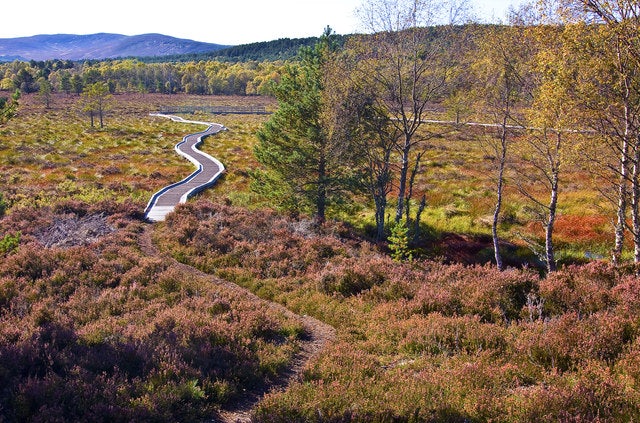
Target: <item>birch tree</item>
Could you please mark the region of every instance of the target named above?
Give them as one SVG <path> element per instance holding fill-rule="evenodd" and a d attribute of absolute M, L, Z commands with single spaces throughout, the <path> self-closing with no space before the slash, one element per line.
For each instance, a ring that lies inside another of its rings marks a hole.
<path fill-rule="evenodd" d="M 385 220 L 388 201 L 388 197 L 393 187 L 396 171 L 393 160 L 396 147 L 396 142 L 400 135 L 397 127 L 392 124 L 387 113 L 376 101 L 376 93 L 370 91 L 371 87 L 361 79 L 362 60 L 351 51 L 346 53 L 339 62 L 341 69 L 338 73 L 341 83 L 333 86 L 342 96 L 342 100 L 334 102 L 340 106 L 335 108 L 343 123 L 341 125 L 356 152 L 353 158 L 354 165 L 358 170 L 359 188 L 370 197 L 374 205 L 376 230 L 375 235 L 376 241 L 382 241 L 385 237 Z"/>
<path fill-rule="evenodd" d="M 530 48 L 521 27 L 512 27 L 496 27 L 480 35 L 477 51 L 480 56 L 475 62 L 473 70 L 476 83 L 474 95 L 479 113 L 492 121 L 497 130 L 495 137 L 490 138 L 484 145 L 493 161 L 496 200 L 492 217 L 492 240 L 496 265 L 501 271 L 504 267 L 500 246 L 499 225 L 503 202 L 509 149 L 514 131 L 521 127 L 523 122 L 516 106 L 521 104 L 527 90 L 527 79 L 523 68 L 524 60 Z"/>
<path fill-rule="evenodd" d="M 636 0 L 563 0 L 557 14 L 568 25 L 583 30 L 575 31 L 576 37 L 572 40 L 577 55 L 582 55 L 581 83 L 577 84 L 581 101 L 584 105 L 585 122 L 594 130 L 600 133 L 609 150 L 618 157 L 617 162 L 611 169 L 617 180 L 616 215 L 614 245 L 612 252 L 612 260 L 615 265 L 620 263 L 623 251 L 626 231 L 630 229 L 633 239 L 635 263 L 640 263 L 640 3 Z M 631 227 L 627 224 L 630 213 Z"/>
<path fill-rule="evenodd" d="M 537 252 L 545 264 L 547 272 L 554 272 L 557 268 L 553 235 L 558 209 L 561 180 L 561 172 L 567 161 L 571 161 L 573 154 L 572 141 L 579 136 L 579 131 L 573 129 L 578 125 L 576 116 L 578 107 L 574 90 L 576 68 L 573 63 L 575 58 L 567 48 L 565 40 L 565 30 L 546 26 L 536 26 L 528 29 L 538 46 L 536 55 L 532 56 L 532 71 L 535 80 L 533 84 L 532 101 L 526 112 L 527 122 L 531 125 L 519 151 L 521 159 L 527 166 L 516 178 L 519 191 L 530 201 L 530 209 L 537 221 L 542 224 L 544 231 L 544 248 Z M 541 195 L 547 195 L 547 200 L 543 199 Z"/>
<path fill-rule="evenodd" d="M 409 207 L 407 195 L 409 191 L 410 171 L 419 165 L 419 155 L 413 154 L 416 147 L 423 141 L 418 132 L 422 125 L 430 103 L 439 100 L 443 97 L 447 79 L 447 69 L 444 55 L 447 50 L 441 43 L 447 37 L 432 37 L 429 32 L 438 30 L 434 28 L 423 28 L 437 23 L 440 16 L 446 16 L 450 10 L 458 10 L 454 8 L 447 9 L 447 3 L 430 0 L 369 0 L 362 4 L 359 13 L 363 24 L 372 34 L 359 47 L 363 58 L 371 58 L 366 62 L 374 65 L 366 69 L 367 82 L 378 94 L 376 99 L 381 109 L 385 110 L 399 135 L 395 145 L 399 155 L 399 164 L 395 221 L 399 222 L 405 214 L 406 208 Z"/>

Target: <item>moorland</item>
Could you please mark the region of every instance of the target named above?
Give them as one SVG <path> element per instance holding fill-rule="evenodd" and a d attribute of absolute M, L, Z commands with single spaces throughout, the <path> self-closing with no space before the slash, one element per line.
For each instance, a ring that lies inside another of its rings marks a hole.
<path fill-rule="evenodd" d="M 507 181 L 528 181 L 507 183 L 498 227 L 505 267 L 496 267 L 492 240 L 496 155 L 486 147 L 504 134 L 505 125 L 487 126 L 460 124 L 493 115 L 485 110 L 471 113 L 454 94 L 446 101 L 431 101 L 415 136 L 420 142 L 408 229 L 395 233 L 392 216 L 385 219 L 385 238 L 377 237 L 373 202 L 360 190 L 318 219 L 308 205 L 287 209 L 253 187 L 256 169 L 265 167 L 255 153 L 265 127 L 285 104 L 269 81 L 286 82 L 289 63 L 219 63 L 151 64 L 128 60 L 89 64 L 13 63 L 5 65 L 2 87 L 21 90 L 14 115 L 0 126 L 0 361 L 0 421 L 190 421 L 223 420 L 249 396 L 256 397 L 248 411 L 256 422 L 485 421 L 632 421 L 640 414 L 640 281 L 633 260 L 633 239 L 625 238 L 620 263 L 610 262 L 616 210 L 603 187 L 610 180 L 579 157 L 612 157 L 606 143 L 595 144 L 593 131 L 571 131 L 578 154 L 567 155 L 554 234 L 557 268 L 550 272 L 538 248 L 544 241 L 544 228 L 533 207 L 549 194 L 536 181 L 523 179 L 536 165 L 529 149 L 531 128 L 508 126 L 516 151 Z M 227 171 L 216 186 L 181 205 L 161 223 L 145 223 L 143 210 L 152 193 L 192 172 L 192 165 L 173 153 L 173 146 L 194 127 L 148 115 L 163 106 L 190 106 L 195 120 L 219 122 L 229 130 L 207 139 L 201 148 L 224 163 Z M 268 115 L 207 115 L 196 108 L 211 105 L 260 105 L 275 113 Z M 104 83 L 103 106 L 98 108 L 87 90 L 64 89 L 65 72 L 81 77 L 85 87 Z M 318 330 L 306 323 L 309 316 L 334 330 L 311 355 L 308 349 Z M 44 89 L 42 78 L 53 81 L 51 93 Z M 417 216 L 418 200 L 423 194 L 426 205 Z M 388 193 L 392 203 L 397 185 Z"/>

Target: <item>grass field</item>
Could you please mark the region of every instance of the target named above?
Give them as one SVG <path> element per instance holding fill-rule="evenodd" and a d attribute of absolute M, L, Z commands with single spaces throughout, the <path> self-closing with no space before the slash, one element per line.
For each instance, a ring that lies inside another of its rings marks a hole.
<path fill-rule="evenodd" d="M 23 97 L 18 115 L 0 130 L 0 188 L 11 205 L 17 207 L 28 205 L 41 206 L 69 198 L 91 201 L 108 198 L 121 200 L 128 199 L 145 203 L 153 192 L 164 186 L 181 179 L 192 171 L 192 165 L 173 152 L 173 147 L 185 134 L 199 130 L 197 126 L 172 122 L 166 119 L 148 116 L 162 105 L 206 105 L 211 104 L 232 105 L 245 102 L 245 98 L 208 98 L 195 96 L 119 95 L 112 97 L 104 128 L 90 128 L 88 117 L 81 113 L 78 96 L 55 96 L 51 109 L 45 109 L 36 96 L 32 95 Z"/>

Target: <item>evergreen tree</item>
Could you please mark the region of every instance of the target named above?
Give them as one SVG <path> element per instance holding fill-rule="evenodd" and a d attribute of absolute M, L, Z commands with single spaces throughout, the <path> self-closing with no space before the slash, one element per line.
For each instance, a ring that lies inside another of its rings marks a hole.
<path fill-rule="evenodd" d="M 34 78 L 32 74 L 26 68 L 22 68 L 14 75 L 14 86 L 21 90 L 21 92 L 30 93 L 35 91 L 34 85 Z"/>
<path fill-rule="evenodd" d="M 411 261 L 413 260 L 413 253 L 409 245 L 409 232 L 405 222 L 401 220 L 401 221 L 394 224 L 391 229 L 391 233 L 388 239 L 389 243 L 389 248 L 392 253 L 392 258 L 397 261 L 402 261 L 406 260 Z"/>
<path fill-rule="evenodd" d="M 69 72 L 64 72 L 61 74 L 60 85 L 60 90 L 66 93 L 66 94 L 70 94 L 72 90 L 71 76 Z"/>
<path fill-rule="evenodd" d="M 252 189 L 273 199 L 279 207 L 300 211 L 312 211 L 318 220 L 324 220 L 328 207 L 338 205 L 351 186 L 353 172 L 348 165 L 350 151 L 347 140 L 340 131 L 331 131 L 331 122 L 327 122 L 331 106 L 324 94 L 324 88 L 327 82 L 328 74 L 324 72 L 325 66 L 332 58 L 336 49 L 332 41 L 331 29 L 327 28 L 320 40 L 314 47 L 305 47 L 300 50 L 300 61 L 298 65 L 288 65 L 280 81 L 273 89 L 279 105 L 278 109 L 258 132 L 258 142 L 254 152 L 258 161 L 264 166 L 264 170 L 253 172 Z"/>
<path fill-rule="evenodd" d="M 98 82 L 86 87 L 82 93 L 83 99 L 83 110 L 89 114 L 90 118 L 91 127 L 94 127 L 94 117 L 97 115 L 99 119 L 100 128 L 104 127 L 103 119 L 104 113 L 108 108 L 109 104 L 109 100 L 111 97 L 106 83 Z"/>
<path fill-rule="evenodd" d="M 39 92 L 38 94 L 40 99 L 45 107 L 45 108 L 49 109 L 51 105 L 52 92 L 52 88 L 51 83 L 44 77 L 39 79 L 38 83 L 39 87 Z"/>
<path fill-rule="evenodd" d="M 20 91 L 16 90 L 13 95 L 11 99 L 4 97 L 0 97 L 0 125 L 5 123 L 14 116 L 17 109 L 18 103 L 20 96 Z"/>
<path fill-rule="evenodd" d="M 74 74 L 71 78 L 71 85 L 72 89 L 75 94 L 80 95 L 82 92 L 84 87 L 82 79 L 78 74 Z"/>

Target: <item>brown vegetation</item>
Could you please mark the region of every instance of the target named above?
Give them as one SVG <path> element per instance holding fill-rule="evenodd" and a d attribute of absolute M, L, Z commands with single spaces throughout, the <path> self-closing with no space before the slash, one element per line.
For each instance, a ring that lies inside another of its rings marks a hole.
<path fill-rule="evenodd" d="M 148 117 L 148 111 L 161 103 L 237 101 L 231 98 L 117 95 L 115 109 L 106 116 L 106 129 L 90 131 L 88 121 L 74 109 L 74 97 L 55 96 L 49 112 L 27 95 L 16 118 L 0 130 L 0 190 L 9 204 L 8 212 L 0 225 L 0 283 L 0 376 L 8 382 L 0 394 L 1 414 L 9 421 L 57 419 L 71 421 L 84 420 L 189 421 L 213 417 L 222 410 L 240 405 L 239 417 L 271 386 L 286 386 L 286 375 L 294 371 L 290 388 L 268 393 L 253 415 L 255 421 L 423 421 L 427 420 L 576 421 L 614 421 L 637 418 L 639 398 L 638 279 L 600 262 L 563 269 L 545 280 L 531 270 L 509 270 L 503 274 L 488 266 L 459 265 L 490 260 L 486 231 L 481 222 L 488 209 L 486 160 L 461 132 L 432 140 L 424 161 L 431 171 L 418 179 L 417 188 L 428 193 L 427 236 L 417 246 L 437 261 L 396 262 L 362 237 L 367 215 L 353 218 L 358 230 L 333 222 L 321 226 L 303 217 L 290 218 L 269 210 L 252 211 L 228 204 L 261 204 L 262 199 L 241 190 L 247 185 L 252 132 L 264 118 L 220 118 L 231 130 L 204 148 L 213 151 L 221 144 L 225 161 L 237 160 L 221 186 L 201 197 L 221 197 L 220 204 L 204 201 L 182 205 L 153 235 L 160 252 L 140 248 L 142 210 L 152 191 L 189 173 L 190 165 L 172 153 L 172 147 L 191 127 Z M 587 249 L 607 242 L 607 219 L 574 201 L 576 213 L 563 216 L 557 222 L 558 240 Z M 246 286 L 259 296 L 337 327 L 337 341 L 305 364 L 299 361 L 317 351 L 308 322 L 255 298 L 216 278 Z M 505 214 L 504 228 L 538 233 L 539 227 L 527 225 L 521 208 L 515 206 Z M 208 274 L 174 264 L 169 255 Z M 582 184 L 571 189 L 570 195 L 587 192 Z"/>
<path fill-rule="evenodd" d="M 299 349 L 307 329 L 290 315 L 274 309 L 239 290 L 229 290 L 204 275 L 184 272 L 159 257 L 148 257 L 138 248 L 138 238 L 142 230 L 137 205 L 109 203 L 91 206 L 74 203 L 53 209 L 24 209 L 0 220 L 0 234 L 19 230 L 22 236 L 19 248 L 5 253 L 0 263 L 0 372 L 3 382 L 0 404 L 4 421 L 191 421 L 212 417 L 222 406 L 245 396 L 245 391 L 268 385 L 286 368 Z M 92 228 L 112 228 L 91 240 L 73 241 L 86 225 Z M 51 239 L 59 246 L 46 247 L 42 242 Z M 105 218 L 95 218 L 98 209 L 105 213 Z"/>
<path fill-rule="evenodd" d="M 635 371 L 638 357 L 637 277 L 603 263 L 565 268 L 542 280 L 536 272 L 512 269 L 502 273 L 489 266 L 444 265 L 433 262 L 396 263 L 342 226 L 328 223 L 320 228 L 305 220 L 292 220 L 268 211 L 251 211 L 205 202 L 183 205 L 158 229 L 157 244 L 178 259 L 248 287 L 261 296 L 281 302 L 294 311 L 312 315 L 337 327 L 337 340 L 320 358 L 308 364 L 302 380 L 283 392 L 269 394 L 258 406 L 254 421 L 460 421 L 617 421 L 637 418 L 640 412 L 637 406 L 640 383 Z"/>

